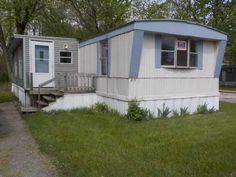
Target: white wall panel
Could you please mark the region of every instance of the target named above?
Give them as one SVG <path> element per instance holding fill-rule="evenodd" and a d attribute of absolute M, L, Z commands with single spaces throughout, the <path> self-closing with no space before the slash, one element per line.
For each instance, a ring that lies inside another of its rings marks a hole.
<path fill-rule="evenodd" d="M 90 45 L 89 45 L 79 48 L 79 66 L 78 64 L 79 69 L 79 73 L 96 73 L 97 67 L 97 44 L 95 43 Z"/>
<path fill-rule="evenodd" d="M 214 72 L 216 60 L 216 54 L 217 46 L 216 42 L 208 41 L 204 41 L 203 44 L 203 68 L 202 70 L 194 69 L 185 69 L 163 68 L 155 68 L 155 35 L 151 33 L 145 33 L 144 37 L 142 53 L 141 57 L 141 61 L 139 73 L 139 77 L 214 77 Z"/>
<path fill-rule="evenodd" d="M 155 78 L 151 79 L 141 79 L 131 80 L 129 86 L 129 95 L 131 98 L 134 97 L 142 99 L 147 98 L 165 98 L 169 99 L 175 97 L 197 96 L 208 95 L 218 95 L 218 79 L 213 78 L 211 79 L 207 78 L 203 78 L 177 79 L 168 78 L 170 79 L 162 79 Z"/>
<path fill-rule="evenodd" d="M 111 108 L 117 111 L 121 114 L 123 114 L 123 115 L 127 113 L 128 107 L 128 103 L 127 101 L 123 101 L 116 99 L 102 96 L 98 96 L 98 102 L 107 104 L 109 108 Z"/>
<path fill-rule="evenodd" d="M 130 64 L 131 58 L 132 47 L 133 37 L 133 32 L 127 32 L 129 33 L 125 33 L 112 38 L 111 41 L 111 77 L 128 77 L 129 75 Z"/>
<path fill-rule="evenodd" d="M 98 94 L 101 94 L 105 96 L 109 96 L 122 99 L 128 97 L 129 91 L 129 81 L 128 79 L 120 78 L 112 78 L 100 77 L 98 78 L 97 79 L 97 90 L 96 90 Z"/>
<path fill-rule="evenodd" d="M 187 108 L 187 111 L 191 114 L 196 113 L 197 109 L 198 106 L 201 105 L 206 104 L 209 110 L 210 109 L 214 107 L 215 110 L 219 110 L 219 97 L 217 96 L 207 96 L 205 97 L 200 97 L 184 98 L 162 99 L 158 99 L 150 101 L 151 100 L 146 101 L 142 101 L 140 102 L 140 106 L 149 110 L 156 116 L 158 116 L 158 110 L 157 108 L 161 109 L 163 108 L 163 104 L 165 104 L 165 107 L 168 107 L 171 111 L 175 110 L 179 112 L 180 112 L 180 108 Z M 169 116 L 173 115 L 172 114 L 171 112 Z"/>
<path fill-rule="evenodd" d="M 56 102 L 50 104 L 46 107 L 42 109 L 45 111 L 66 110 L 78 109 L 79 108 L 90 107 L 98 102 L 107 104 L 109 108 L 115 109 L 117 111 L 121 114 L 126 114 L 128 109 L 128 102 L 117 99 L 107 97 L 103 96 L 99 96 L 93 93 L 89 93 L 91 94 L 67 94 L 60 98 L 56 100 Z M 208 108 L 209 109 L 213 107 L 217 110 L 219 110 L 219 97 L 215 96 L 208 96 L 204 97 L 181 98 L 165 99 L 159 99 L 144 101 L 140 101 L 140 106 L 147 109 L 156 116 L 158 116 L 158 109 L 156 108 L 162 109 L 164 103 L 166 107 L 170 108 L 171 111 L 176 110 L 179 112 L 181 107 L 182 108 L 186 107 L 188 108 L 188 112 L 192 114 L 196 112 L 198 106 L 206 103 Z"/>
<path fill-rule="evenodd" d="M 11 90 L 13 94 L 14 92 L 14 94 L 19 100 L 23 107 L 24 106 L 30 106 L 31 104 L 30 95 L 29 97 L 28 93 L 25 92 L 24 88 L 21 87 L 13 83 L 12 84 Z"/>
<path fill-rule="evenodd" d="M 63 97 L 59 98 L 54 102 L 49 104 L 47 107 L 43 108 L 44 111 L 48 111 L 63 110 L 69 110 L 76 109 L 80 108 L 89 107 L 97 103 L 97 95 L 94 93 L 90 93 L 86 94 L 65 94 Z"/>

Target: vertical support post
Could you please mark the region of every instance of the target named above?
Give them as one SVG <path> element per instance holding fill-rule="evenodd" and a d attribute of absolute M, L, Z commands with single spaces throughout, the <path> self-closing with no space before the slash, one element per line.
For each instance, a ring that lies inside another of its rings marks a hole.
<path fill-rule="evenodd" d="M 41 85 L 39 85 L 38 88 L 38 107 L 40 107 L 40 103 L 39 105 L 40 99 L 40 89 Z"/>
<path fill-rule="evenodd" d="M 96 78 L 98 77 L 94 76 L 92 78 L 92 83 L 93 91 L 96 91 Z"/>
<path fill-rule="evenodd" d="M 90 78 L 89 74 L 87 77 L 87 81 L 86 86 L 88 91 L 90 91 L 89 82 L 89 76 Z"/>
<path fill-rule="evenodd" d="M 67 91 L 67 82 L 68 84 L 67 79 L 67 72 L 65 72 L 64 81 L 64 91 Z"/>
<path fill-rule="evenodd" d="M 30 90 L 33 90 L 33 73 L 30 73 Z"/>
<path fill-rule="evenodd" d="M 57 84 L 54 84 L 58 86 L 59 90 L 61 90 L 61 73 L 57 73 L 56 76 L 55 81 L 56 79 Z"/>

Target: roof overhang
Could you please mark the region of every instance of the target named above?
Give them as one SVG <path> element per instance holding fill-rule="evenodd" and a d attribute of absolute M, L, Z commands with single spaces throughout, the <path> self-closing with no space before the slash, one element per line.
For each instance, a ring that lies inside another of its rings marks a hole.
<path fill-rule="evenodd" d="M 94 43 L 98 41 L 113 37 L 121 34 L 136 30 L 140 30 L 146 32 L 150 32 L 160 34 L 172 35 L 199 38 L 209 40 L 222 41 L 227 41 L 227 37 L 226 33 L 222 32 L 211 27 L 192 22 L 179 20 L 141 20 L 139 21 L 134 21 L 114 29 L 109 32 L 102 34 L 90 39 L 83 41 L 80 43 L 80 47 Z"/>

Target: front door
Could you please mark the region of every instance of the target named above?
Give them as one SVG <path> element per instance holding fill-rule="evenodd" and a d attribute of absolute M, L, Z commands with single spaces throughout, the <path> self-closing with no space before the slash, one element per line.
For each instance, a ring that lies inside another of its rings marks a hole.
<path fill-rule="evenodd" d="M 54 76 L 54 47 L 53 42 L 47 42 L 35 41 L 31 41 L 31 71 L 33 74 L 33 87 L 38 87 L 39 85 L 40 84 L 53 78 Z M 52 82 L 47 85 L 43 86 L 46 87 L 54 87 L 54 83 Z"/>

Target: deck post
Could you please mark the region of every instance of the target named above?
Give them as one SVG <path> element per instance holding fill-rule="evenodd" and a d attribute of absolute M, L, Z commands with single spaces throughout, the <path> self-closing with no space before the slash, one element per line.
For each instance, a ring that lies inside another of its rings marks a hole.
<path fill-rule="evenodd" d="M 67 91 L 67 72 L 65 72 L 64 81 L 64 91 Z"/>
<path fill-rule="evenodd" d="M 39 105 L 40 99 L 40 89 L 41 85 L 39 85 L 38 88 L 38 107 L 40 107 L 40 103 Z"/>
<path fill-rule="evenodd" d="M 33 73 L 30 73 L 30 90 L 33 90 Z"/>
<path fill-rule="evenodd" d="M 96 90 L 96 76 L 94 76 L 96 75 L 92 76 L 92 89 L 95 90 Z"/>

